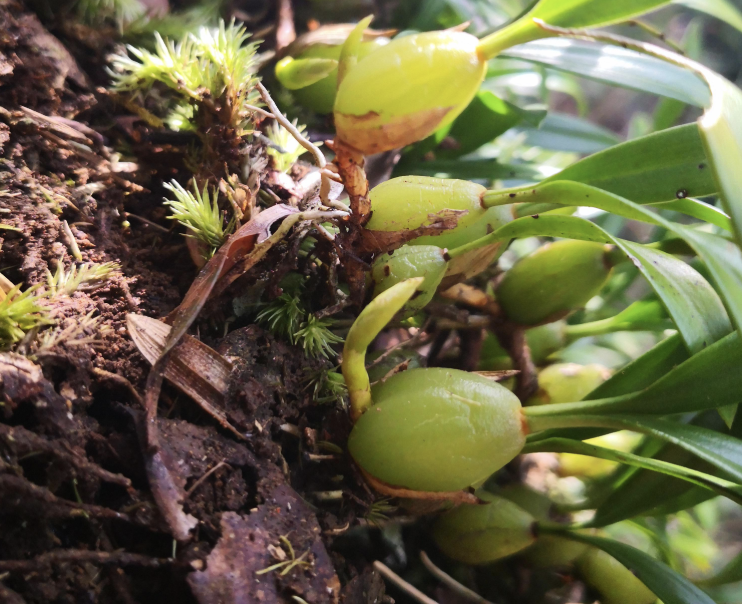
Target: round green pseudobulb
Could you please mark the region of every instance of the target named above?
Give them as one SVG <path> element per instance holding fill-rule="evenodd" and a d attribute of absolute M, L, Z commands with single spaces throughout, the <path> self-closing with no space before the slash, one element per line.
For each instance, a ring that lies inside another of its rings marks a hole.
<path fill-rule="evenodd" d="M 534 568 L 545 568 L 569 566 L 587 550 L 589 546 L 583 543 L 553 535 L 543 535 L 538 538 L 535 544 L 524 553 L 525 560 Z"/>
<path fill-rule="evenodd" d="M 457 491 L 481 482 L 514 458 L 524 446 L 525 438 L 520 402 L 514 394 L 497 383 L 464 371 L 440 368 L 413 369 L 396 375 L 372 387 L 372 405 L 357 420 L 348 441 L 349 451 L 357 463 L 367 472 L 377 479 L 393 486 L 422 491 Z"/>
<path fill-rule="evenodd" d="M 594 478 L 605 475 L 619 467 L 619 463 L 593 457 L 562 452 L 559 456 L 559 473 L 563 476 L 573 476 L 581 478 Z M 639 434 L 628 431 L 619 431 L 584 441 L 589 444 L 628 453 L 632 451 L 640 442 L 642 438 Z"/>
<path fill-rule="evenodd" d="M 470 102 L 479 88 L 486 72 L 486 61 L 477 51 L 478 39 L 468 33 L 449 31 L 439 31 L 416 34 L 395 39 L 372 54 L 360 60 L 346 75 L 339 87 L 334 108 L 335 123 L 338 137 L 351 146 L 368 155 L 401 147 L 421 140 L 454 120 Z"/>
<path fill-rule="evenodd" d="M 574 363 L 558 363 L 544 368 L 538 375 L 539 391 L 525 404 L 532 405 L 538 405 L 582 401 L 586 396 L 610 377 L 611 373 L 606 367 L 597 364 L 581 365 Z"/>
<path fill-rule="evenodd" d="M 365 227 L 370 230 L 387 232 L 414 229 L 432 223 L 430 216 L 448 210 L 466 212 L 459 216 L 456 228 L 444 231 L 441 235 L 421 237 L 413 241 L 412 245 L 433 245 L 443 248 L 453 248 L 472 241 L 477 237 L 461 236 L 465 230 L 476 227 L 486 233 L 488 229 L 477 224 L 487 211 L 481 206 L 481 195 L 487 190 L 480 185 L 462 180 L 444 179 L 421 176 L 405 176 L 391 179 L 373 188 L 369 193 L 372 215 Z"/>
<path fill-rule="evenodd" d="M 610 555 L 594 547 L 590 547 L 586 552 L 577 559 L 576 565 L 584 581 L 601 593 L 601 604 L 654 604 L 658 598 L 627 568 Z"/>
<path fill-rule="evenodd" d="M 299 37 L 287 50 L 290 55 L 282 59 L 276 64 L 275 73 L 280 83 L 290 90 L 298 103 L 315 112 L 324 114 L 332 112 L 336 96 L 338 69 L 338 64 L 343 43 L 353 29 L 353 25 L 343 24 L 323 27 Z M 369 30 L 358 48 L 358 59 L 365 57 L 388 43 L 389 39 Z"/>
<path fill-rule="evenodd" d="M 505 275 L 496 290 L 496 298 L 506 316 L 515 323 L 526 326 L 537 325 L 558 320 L 584 305 L 601 290 L 607 281 L 613 265 L 609 252 L 612 248 L 603 244 L 592 242 L 565 240 L 545 245 L 518 262 Z"/>
<path fill-rule="evenodd" d="M 462 505 L 441 515 L 434 525 L 433 536 L 439 548 L 449 557 L 471 565 L 489 563 L 514 554 L 532 545 L 535 541 L 534 518 L 524 510 L 509 500 L 499 497 L 491 497 L 492 501 L 483 505 Z"/>
<path fill-rule="evenodd" d="M 421 309 L 428 304 L 433 297 L 438 286 L 446 273 L 447 263 L 442 248 L 432 246 L 404 246 L 390 254 L 385 254 L 381 256 L 374 262 L 371 273 L 372 278 L 375 284 L 374 291 L 374 297 L 398 283 L 407 279 L 417 277 L 424 277 L 424 281 L 418 289 L 418 294 L 407 302 L 404 307 L 408 314 Z"/>

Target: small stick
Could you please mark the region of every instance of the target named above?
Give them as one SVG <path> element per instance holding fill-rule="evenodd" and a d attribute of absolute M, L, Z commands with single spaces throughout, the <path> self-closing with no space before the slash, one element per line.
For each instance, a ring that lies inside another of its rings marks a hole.
<path fill-rule="evenodd" d="M 166 564 L 172 564 L 174 560 L 154 558 L 138 554 L 121 551 L 117 552 L 110 552 L 83 550 L 55 550 L 28 560 L 0 560 L 0 572 L 25 572 L 38 571 L 44 568 L 63 563 L 85 563 L 122 566 L 134 566 L 158 568 Z"/>
<path fill-rule="evenodd" d="M 426 335 L 426 331 L 432 321 L 431 317 L 428 318 L 416 334 L 407 340 L 401 341 L 385 351 L 385 352 L 366 367 L 371 368 L 382 362 L 397 350 L 414 346 L 422 342 Z"/>
<path fill-rule="evenodd" d="M 460 595 L 478 604 L 493 604 L 472 590 L 463 585 L 435 565 L 424 551 L 420 551 L 420 558 L 423 564 L 429 572 L 455 592 Z"/>
<path fill-rule="evenodd" d="M 67 221 L 63 219 L 62 224 L 62 229 L 69 241 L 69 246 L 73 256 L 76 260 L 80 261 L 84 260 L 80 250 L 75 238 Z"/>
<path fill-rule="evenodd" d="M 183 501 L 187 500 L 196 489 L 210 476 L 222 467 L 230 467 L 224 459 L 212 468 L 205 473 L 202 477 L 197 480 L 185 494 Z"/>
<path fill-rule="evenodd" d="M 382 575 L 386 579 L 408 594 L 408 595 L 422 604 L 438 604 L 436 601 L 430 598 L 412 585 L 403 579 L 383 563 L 377 560 L 373 563 L 374 569 Z"/>
<path fill-rule="evenodd" d="M 330 182 L 328 176 L 323 172 L 328 162 L 319 148 L 302 135 L 298 130 L 278 108 L 267 90 L 260 82 L 257 86 L 263 100 L 269 108 L 274 117 L 297 141 L 302 146 L 313 155 L 315 162 L 321 171 L 322 178 L 320 192 L 320 198 L 323 204 L 327 206 L 342 210 L 347 213 L 348 209 L 345 205 L 337 201 L 329 199 L 330 187 Z"/>
<path fill-rule="evenodd" d="M 133 214 L 129 212 L 124 212 L 124 217 L 128 219 L 129 218 L 134 218 L 139 221 L 163 233 L 170 234 L 171 232 L 170 230 L 143 217 Z"/>

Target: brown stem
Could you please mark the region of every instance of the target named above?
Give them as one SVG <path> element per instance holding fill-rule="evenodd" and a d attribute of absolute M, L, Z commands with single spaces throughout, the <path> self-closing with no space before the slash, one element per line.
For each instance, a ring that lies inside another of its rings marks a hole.
<path fill-rule="evenodd" d="M 86 550 L 55 550 L 28 560 L 0 560 L 0 572 L 25 572 L 39 571 L 54 565 L 65 563 L 86 563 L 103 565 L 132 566 L 155 568 L 168 564 L 173 564 L 172 560 L 154 558 L 135 553 L 94 551 Z"/>
<path fill-rule="evenodd" d="M 339 140 L 334 140 L 330 146 L 336 155 L 335 162 L 349 198 L 351 211 L 350 223 L 358 227 L 362 227 L 370 220 L 371 209 L 370 200 L 368 196 L 369 186 L 364 169 L 364 156 L 359 151 Z"/>
<path fill-rule="evenodd" d="M 512 360 L 514 366 L 519 372 L 516 378 L 516 385 L 514 392 L 523 403 L 538 391 L 538 381 L 536 369 L 532 359 L 530 350 L 526 341 L 524 328 L 505 321 L 495 321 L 494 330 L 500 344 L 508 353 Z"/>

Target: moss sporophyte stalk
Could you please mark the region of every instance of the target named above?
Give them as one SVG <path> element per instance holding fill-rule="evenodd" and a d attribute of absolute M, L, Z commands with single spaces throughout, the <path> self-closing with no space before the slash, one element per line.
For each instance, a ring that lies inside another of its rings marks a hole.
<path fill-rule="evenodd" d="M 678 413 L 698 410 L 698 384 L 695 374 L 703 364 L 702 355 L 696 355 L 647 388 L 621 396 L 524 408 L 514 394 L 499 384 L 478 375 L 459 370 L 439 368 L 416 369 L 396 374 L 372 387 L 365 366 L 366 349 L 376 336 L 424 283 L 425 278 L 420 277 L 399 282 L 383 292 L 364 309 L 350 329 L 344 348 L 342 370 L 348 388 L 354 425 L 348 443 L 350 453 L 363 470 L 377 480 L 388 485 L 424 492 L 450 492 L 478 485 L 524 450 L 539 451 L 539 440 L 526 446 L 526 435 L 553 428 L 592 427 L 650 433 L 657 438 L 667 438 L 663 433 L 635 420 L 635 415 Z M 614 456 L 614 452 L 605 453 L 593 446 L 590 454 Z M 708 406 L 716 405 L 714 392 L 709 392 Z"/>

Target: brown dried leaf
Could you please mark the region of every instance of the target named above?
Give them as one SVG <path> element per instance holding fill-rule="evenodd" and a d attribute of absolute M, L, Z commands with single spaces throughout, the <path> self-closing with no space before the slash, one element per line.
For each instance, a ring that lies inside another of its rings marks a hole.
<path fill-rule="evenodd" d="M 499 371 L 480 371 L 472 372 L 483 377 L 490 380 L 498 382 L 517 376 L 521 372 L 518 370 L 503 370 Z"/>
<path fill-rule="evenodd" d="M 446 274 L 440 287 L 447 288 L 454 284 L 468 279 L 480 273 L 490 266 L 500 251 L 502 246 L 502 242 L 498 242 L 493 244 L 472 250 L 462 255 L 452 259 L 448 266 Z"/>
<path fill-rule="evenodd" d="M 230 424 L 224 411 L 224 401 L 229 385 L 229 378 L 233 367 L 229 361 L 211 348 L 191 336 L 185 335 L 168 357 L 162 370 L 163 376 L 195 401 L 201 408 L 218 421 L 221 426 L 229 430 L 240 439 L 246 438 Z M 150 364 L 154 364 L 160 356 L 172 328 L 161 321 L 140 315 L 127 314 L 127 322 L 129 333 L 140 352 Z"/>

